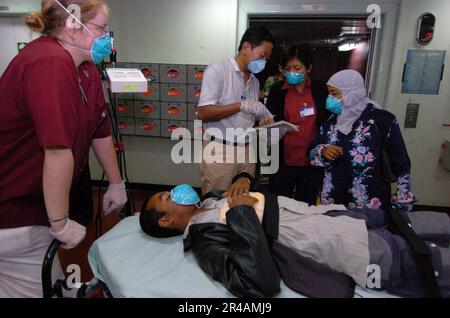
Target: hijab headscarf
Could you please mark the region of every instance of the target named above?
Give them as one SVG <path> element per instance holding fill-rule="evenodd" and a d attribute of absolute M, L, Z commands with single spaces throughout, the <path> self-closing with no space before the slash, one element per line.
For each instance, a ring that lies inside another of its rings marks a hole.
<path fill-rule="evenodd" d="M 348 135 L 352 130 L 353 125 L 359 118 L 369 104 L 373 104 L 376 109 L 381 107 L 375 102 L 367 97 L 367 89 L 366 91 L 364 80 L 360 73 L 354 70 L 343 70 L 332 76 L 327 84 L 336 88 L 342 92 L 343 100 L 343 109 L 341 114 L 337 118 L 337 127 L 339 131 L 345 135 Z"/>

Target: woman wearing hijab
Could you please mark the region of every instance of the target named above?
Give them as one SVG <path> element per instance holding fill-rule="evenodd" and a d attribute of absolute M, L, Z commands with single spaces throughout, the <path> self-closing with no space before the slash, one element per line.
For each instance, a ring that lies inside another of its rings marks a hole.
<path fill-rule="evenodd" d="M 315 166 L 325 167 L 325 175 L 321 197 L 322 204 L 343 204 L 349 207 L 384 209 L 391 208 L 392 204 L 397 209 L 410 211 L 417 198 L 411 193 L 410 178 L 410 171 L 411 163 L 401 133 L 398 122 L 393 114 L 380 109 L 377 103 L 367 98 L 367 94 L 362 76 L 355 70 L 345 70 L 333 75 L 327 84 L 329 93 L 327 101 L 327 109 L 334 114 L 322 125 L 319 135 L 312 145 L 310 156 L 311 164 Z M 383 159 L 387 160 L 397 183 L 397 193 L 391 196 L 391 186 L 384 176 L 386 165 L 383 165 Z"/>

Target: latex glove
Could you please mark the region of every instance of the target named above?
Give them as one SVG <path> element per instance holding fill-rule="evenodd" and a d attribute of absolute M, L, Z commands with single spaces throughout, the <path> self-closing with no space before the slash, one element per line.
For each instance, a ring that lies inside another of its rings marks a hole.
<path fill-rule="evenodd" d="M 59 232 L 55 232 L 50 228 L 50 233 L 52 236 L 63 244 L 61 247 L 67 250 L 72 249 L 79 245 L 84 239 L 86 235 L 86 228 L 74 221 L 68 219 L 63 229 Z"/>
<path fill-rule="evenodd" d="M 255 116 L 257 121 L 270 119 L 271 118 L 273 119 L 274 117 L 266 107 L 265 105 L 260 102 L 242 101 L 241 104 L 241 111 L 245 113 L 254 115 Z"/>
<path fill-rule="evenodd" d="M 118 210 L 122 210 L 127 202 L 128 201 L 127 196 L 125 183 L 123 182 L 119 184 L 110 184 L 106 193 L 103 198 L 103 205 L 104 215 L 108 215 L 112 212 Z"/>

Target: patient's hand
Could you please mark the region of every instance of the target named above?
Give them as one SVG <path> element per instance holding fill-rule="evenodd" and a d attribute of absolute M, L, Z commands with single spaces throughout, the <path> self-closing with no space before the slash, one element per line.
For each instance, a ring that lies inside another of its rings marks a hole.
<path fill-rule="evenodd" d="M 252 207 L 257 203 L 258 203 L 258 200 L 255 198 L 248 195 L 243 194 L 243 195 L 234 196 L 230 198 L 229 197 L 228 203 L 229 201 L 229 207 L 232 208 L 242 205 L 246 205 Z"/>
<path fill-rule="evenodd" d="M 244 194 L 240 196 L 236 196 L 229 198 L 224 204 L 224 205 L 220 211 L 220 219 L 223 224 L 227 223 L 226 219 L 226 215 L 231 208 L 236 206 L 243 205 L 249 205 L 253 201 L 247 200 L 247 196 L 255 199 L 256 203 L 252 206 L 258 218 L 261 223 L 263 222 L 265 205 L 265 196 L 261 193 L 256 193 L 250 192 L 248 195 Z M 242 196 L 246 202 L 241 202 L 240 199 L 232 205 L 231 200 Z"/>
<path fill-rule="evenodd" d="M 250 189 L 250 183 L 248 178 L 242 177 L 232 184 L 228 191 L 223 195 L 226 197 L 231 197 L 238 196 L 243 194 L 247 194 L 248 196 Z"/>

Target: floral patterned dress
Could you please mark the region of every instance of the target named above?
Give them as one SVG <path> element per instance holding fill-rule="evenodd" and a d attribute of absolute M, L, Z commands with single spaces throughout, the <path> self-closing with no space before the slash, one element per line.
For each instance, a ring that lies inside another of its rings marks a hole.
<path fill-rule="evenodd" d="M 312 146 L 312 150 L 310 154 L 311 164 L 315 166 L 325 167 L 325 176 L 321 196 L 321 204 L 343 204 L 351 208 L 361 208 L 382 209 L 393 204 L 396 209 L 411 210 L 416 199 L 410 190 L 410 173 L 411 163 L 401 133 L 398 123 L 394 115 L 386 111 L 375 109 L 372 105 L 368 105 L 364 112 L 354 124 L 352 132 L 347 136 L 338 131 L 336 125 L 337 118 L 333 115 L 322 125 L 319 135 Z M 389 157 L 392 170 L 397 178 L 397 191 L 391 198 L 391 184 L 383 181 L 381 155 L 383 139 Z M 331 145 L 336 145 L 342 147 L 345 154 L 333 162 L 329 161 L 322 157 L 322 150 Z"/>

